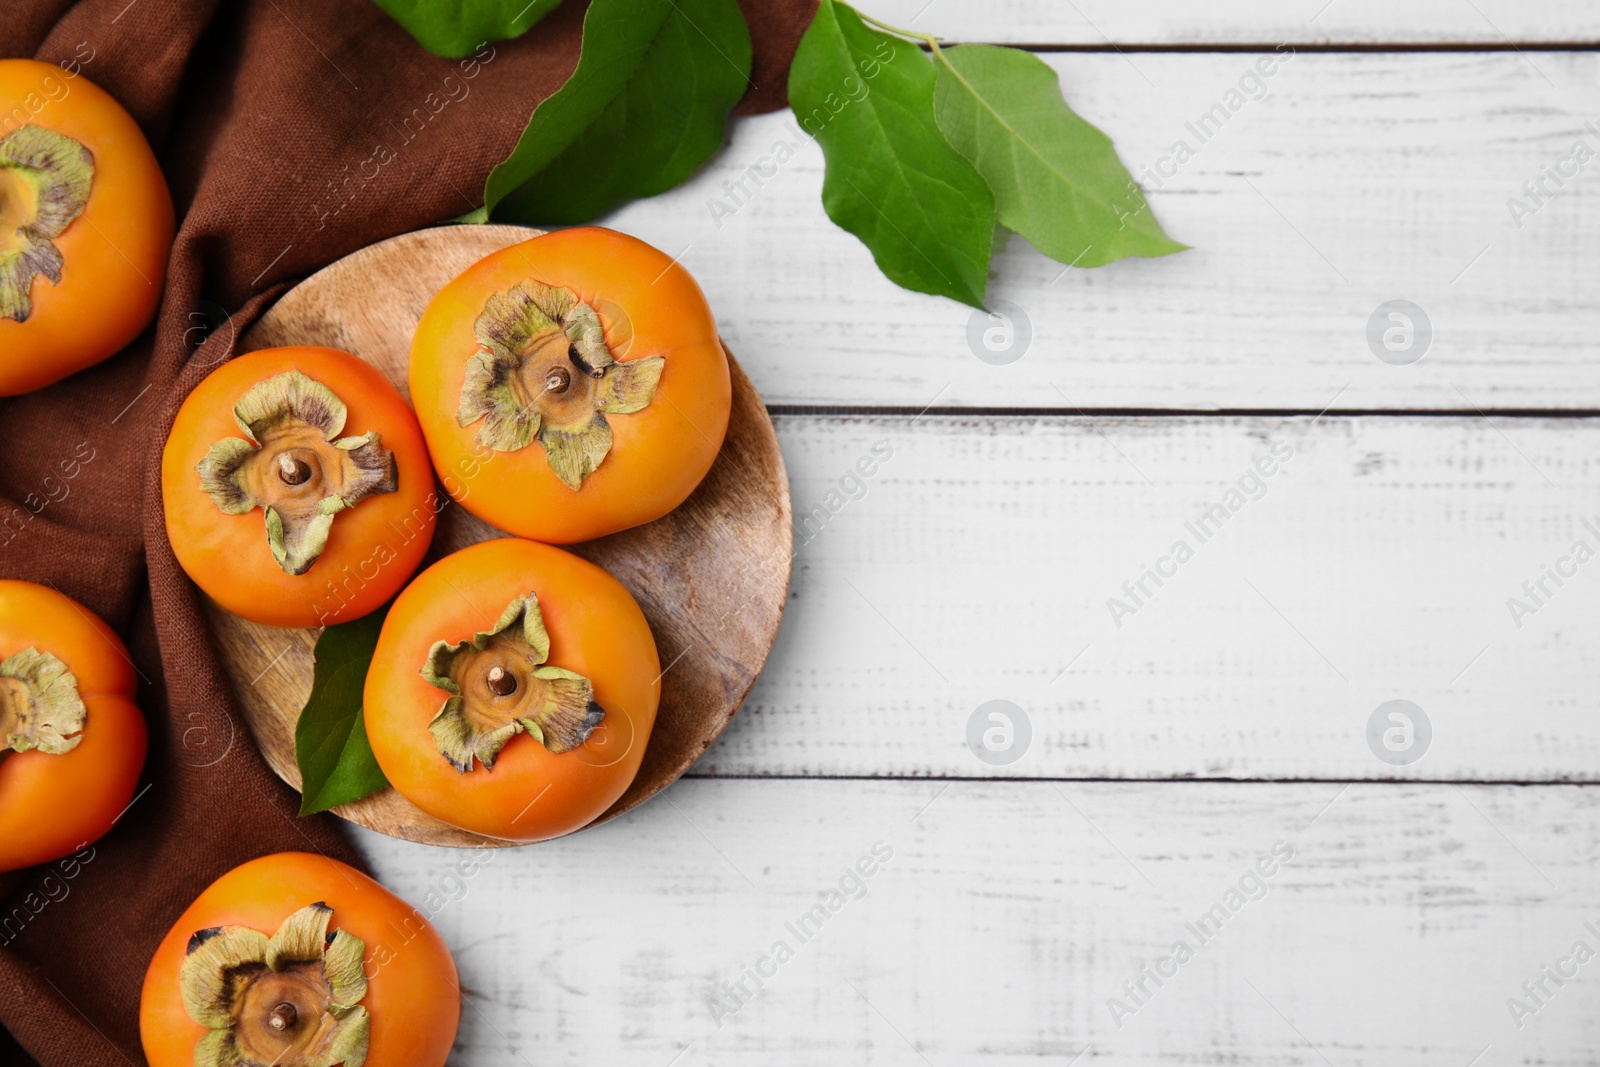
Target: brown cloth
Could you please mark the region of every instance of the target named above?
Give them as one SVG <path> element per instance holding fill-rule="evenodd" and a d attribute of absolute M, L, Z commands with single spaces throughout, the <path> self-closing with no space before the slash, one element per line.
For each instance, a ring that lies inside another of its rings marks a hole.
<path fill-rule="evenodd" d="M 25 524 L 0 525 L 0 576 L 52 584 L 106 618 L 126 639 L 140 674 L 139 702 L 149 721 L 152 741 L 140 793 L 113 831 L 69 866 L 54 864 L 0 877 L 0 1064 L 39 1062 L 49 1067 L 121 1067 L 144 1064 L 137 1025 L 141 981 L 154 948 L 186 905 L 220 874 L 256 856 L 283 850 L 312 850 L 361 865 L 332 816 L 297 819 L 297 797 L 271 774 L 243 729 L 196 597 L 165 538 L 157 468 L 161 446 L 181 399 L 228 351 L 234 337 L 290 282 L 371 243 L 475 208 L 488 170 L 508 153 L 536 103 L 560 86 L 577 61 L 584 2 L 570 0 L 519 41 L 493 43 L 467 63 L 430 56 L 369 0 L 4 0 L 0 5 L 0 55 L 71 64 L 118 99 L 139 121 L 162 161 L 181 220 L 155 328 L 112 360 L 29 396 L 0 402 L 0 511 L 51 501 Z M 788 64 L 817 0 L 742 0 L 756 53 L 744 114 L 783 106 Z M 94 452 L 61 492 L 60 460 Z"/>

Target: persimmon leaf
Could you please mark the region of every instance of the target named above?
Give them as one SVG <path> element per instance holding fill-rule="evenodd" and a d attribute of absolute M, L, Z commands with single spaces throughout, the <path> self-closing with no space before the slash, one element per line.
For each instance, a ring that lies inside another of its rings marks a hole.
<path fill-rule="evenodd" d="M 495 219 L 525 223 L 577 223 L 589 221 L 629 200 L 658 194 L 683 182 L 723 144 L 728 114 L 747 88 L 752 54 L 749 32 L 736 0 L 594 0 L 585 14 L 580 59 L 568 83 L 538 106 L 510 156 L 489 173 L 484 201 Z"/>
<path fill-rule="evenodd" d="M 993 192 L 999 223 L 1027 238 L 1039 251 L 1059 261 L 1081 267 L 1100 266 L 1128 256 L 1158 257 L 1188 248 L 1166 236 L 1143 195 L 1118 158 L 1110 138 L 1067 107 L 1056 72 L 1036 56 L 1017 49 L 984 45 L 966 45 L 943 50 L 934 99 L 937 124 L 955 150 L 971 161 Z"/>
<path fill-rule="evenodd" d="M 995 224 L 995 201 L 978 170 L 951 146 L 936 124 L 934 102 L 937 77 L 931 61 L 915 44 L 868 27 L 854 9 L 836 0 L 823 0 L 795 55 L 788 84 L 791 105 L 801 126 L 821 143 L 826 162 L 822 201 L 831 220 L 863 241 L 886 276 L 905 288 L 949 297 L 982 307 Z"/>
<path fill-rule="evenodd" d="M 560 4 L 562 0 L 375 0 L 378 6 L 398 22 L 425 48 L 437 55 L 458 58 L 466 56 L 483 43 L 515 38 L 526 32 Z"/>
<path fill-rule="evenodd" d="M 319 637 L 316 647 L 312 690 L 296 726 L 296 757 L 302 778 L 302 817 L 353 801 L 390 785 L 371 750 L 364 723 L 363 694 L 366 677 L 387 610 L 380 610 L 355 621 L 328 626 Z"/>

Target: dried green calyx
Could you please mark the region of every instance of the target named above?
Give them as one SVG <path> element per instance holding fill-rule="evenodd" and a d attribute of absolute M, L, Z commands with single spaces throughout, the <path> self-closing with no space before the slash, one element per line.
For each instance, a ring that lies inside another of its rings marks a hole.
<path fill-rule="evenodd" d="M 203 489 L 224 514 L 241 514 L 263 507 L 269 548 L 285 574 L 298 575 L 309 569 L 323 551 L 335 514 L 373 495 L 397 491 L 398 479 L 394 455 L 379 444 L 379 432 L 340 438 L 347 416 L 346 405 L 328 387 L 298 371 L 290 371 L 255 384 L 236 404 L 233 415 L 247 439 L 230 437 L 214 444 L 197 468 Z"/>
<path fill-rule="evenodd" d="M 614 438 L 606 416 L 638 412 L 652 401 L 666 360 L 661 356 L 619 362 L 611 355 L 597 311 L 571 291 L 527 279 L 509 290 L 491 295 L 474 324 L 476 338 L 482 348 L 468 363 L 456 418 L 462 427 L 483 419 L 476 441 L 499 452 L 519 451 L 539 439 L 551 470 L 568 486 L 577 490 L 609 453 Z"/>
<path fill-rule="evenodd" d="M 42 126 L 26 125 L 0 138 L 0 317 L 24 322 L 32 312 L 31 286 L 35 277 L 41 275 L 54 285 L 60 282 L 65 259 L 52 242 L 82 213 L 88 201 L 94 176 L 93 154 L 79 142 Z"/>
<path fill-rule="evenodd" d="M 211 927 L 192 934 L 180 972 L 181 995 L 188 1015 L 211 1031 L 196 1045 L 195 1067 L 361 1067 L 368 1052 L 370 1016 L 358 1003 L 368 992 L 363 968 L 365 942 L 345 930 L 327 931 L 333 909 L 318 901 L 290 915 L 271 936 L 246 926 Z"/>
<path fill-rule="evenodd" d="M 38 751 L 54 755 L 66 754 L 79 744 L 88 713 L 78 691 L 77 680 L 63 661 L 52 654 L 29 647 L 0 661 L 0 753 Z"/>
<path fill-rule="evenodd" d="M 562 668 L 545 665 L 550 643 L 535 593 L 513 600 L 491 629 L 457 644 L 435 642 L 420 674 L 431 684 L 450 694 L 428 726 L 441 754 L 461 773 L 472 771 L 474 758 L 490 770 L 503 747 L 518 733 L 525 731 L 557 755 L 581 746 L 605 717 L 588 678 Z"/>

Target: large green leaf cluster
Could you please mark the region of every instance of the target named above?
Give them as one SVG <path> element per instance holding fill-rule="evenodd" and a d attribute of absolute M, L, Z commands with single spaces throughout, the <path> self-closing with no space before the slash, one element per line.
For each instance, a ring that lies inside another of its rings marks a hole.
<path fill-rule="evenodd" d="M 1046 255 L 1074 266 L 1095 267 L 1129 256 L 1163 256 L 1186 247 L 1166 237 L 1139 189 L 1118 159 L 1109 138 L 1066 106 L 1056 73 L 1033 54 L 1016 49 L 973 44 L 944 50 L 929 36 L 930 54 L 906 40 L 912 35 L 874 24 L 838 0 L 823 0 L 790 68 L 789 95 L 798 119 L 822 146 L 827 162 L 822 201 L 831 219 L 864 241 L 885 274 L 904 287 L 982 306 L 995 223 L 1020 234 Z"/>
<path fill-rule="evenodd" d="M 942 48 L 935 37 L 889 28 L 837 0 L 822 0 L 790 67 L 788 92 L 800 126 L 821 144 L 826 161 L 822 203 L 831 220 L 862 240 L 886 276 L 907 288 L 982 306 L 998 227 L 1021 234 L 1043 253 L 1073 267 L 1095 267 L 1123 258 L 1163 256 L 1187 247 L 1167 237 L 1106 135 L 1067 107 L 1055 71 L 1026 50 L 980 45 Z M 547 225 L 588 222 L 632 199 L 658 194 L 683 182 L 711 157 L 724 141 L 728 116 L 748 86 L 752 54 L 749 30 L 736 0 L 592 0 L 585 14 L 580 59 L 566 84 L 536 107 L 514 149 L 488 176 L 482 208 L 465 217 Z M 560 3 L 552 0 L 377 0 L 427 48 L 444 55 L 465 55 L 481 42 L 518 36 Z"/>

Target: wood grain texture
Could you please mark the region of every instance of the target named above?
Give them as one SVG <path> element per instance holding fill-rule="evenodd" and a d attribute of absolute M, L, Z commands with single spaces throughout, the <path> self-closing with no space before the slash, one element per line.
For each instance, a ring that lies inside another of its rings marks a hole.
<path fill-rule="evenodd" d="M 1023 307 L 1034 336 L 1022 359 L 994 366 L 974 354 L 967 309 L 895 289 L 820 209 L 821 156 L 780 114 L 735 123 L 731 146 L 681 190 L 622 209 L 609 222 L 684 257 L 769 404 L 1158 410 L 1457 411 L 1466 417 L 996 417 L 781 414 L 776 421 L 796 500 L 794 604 L 748 706 L 690 774 L 628 817 L 533 851 L 451 852 L 358 835 L 379 876 L 436 922 L 457 956 L 466 996 L 456 1062 L 481 1067 L 603 1062 L 642 1067 L 1232 1064 L 1259 1067 L 1588 1066 L 1600 1037 L 1589 973 L 1530 1000 L 1522 987 L 1584 943 L 1600 951 L 1600 792 L 1589 786 L 1600 763 L 1593 629 L 1600 563 L 1585 562 L 1517 626 L 1506 604 L 1592 533 L 1600 425 L 1590 418 L 1481 418 L 1476 409 L 1600 410 L 1599 309 L 1587 271 L 1600 206 L 1589 165 L 1516 226 L 1506 201 L 1587 140 L 1600 57 L 1577 53 L 1297 54 L 1203 143 L 1187 127 L 1242 84 L 1258 55 L 1048 54 L 1074 107 L 1113 136 L 1167 229 L 1195 251 L 1067 274 L 1016 238 L 998 258 L 990 295 Z M 1193 4 L 1167 0 L 874 0 L 868 13 L 955 39 L 1086 45 L 1441 44 L 1600 37 L 1597 11 L 1572 0 L 1354 0 Z M 1380 363 L 1364 336 L 1374 307 L 1396 297 L 1422 304 L 1438 334 L 1416 366 Z M 1380 763 L 1364 737 L 1370 713 L 1393 697 L 1424 707 L 1435 737 L 1417 764 Z M 1016 702 L 1033 729 L 1022 759 L 1000 766 L 978 760 L 966 742 L 973 711 L 995 698 Z M 1117 626 L 1105 603 L 1186 536 L 1195 554 Z M 1276 442 L 1293 454 L 1234 511 L 1224 501 Z M 1280 840 L 1295 850 L 1236 910 L 1223 903 Z M 1194 957 L 1136 998 L 1125 988 L 1183 939 Z M 843 879 L 880 841 L 892 851 L 854 900 Z M 1143 178 L 1183 138 L 1197 150 L 1170 178 Z M 1066 777 L 1334 779 L 1330 781 L 1046 781 Z M 1185 526 L 1220 502 L 1229 515 L 1203 544 Z M 1203 944 L 1190 928 L 1221 904 L 1227 919 Z M 1462 785 L 1372 778 L 1512 780 L 1538 785 Z M 790 928 L 820 904 L 827 917 L 811 937 Z M 781 939 L 794 957 L 763 973 Z M 1536 1009 L 1517 1025 L 1510 997 Z"/>
<path fill-rule="evenodd" d="M 1483 43 L 1503 47 L 1509 41 L 1589 43 L 1600 37 L 1600 12 L 1579 0 L 1408 0 L 1403 4 L 1376 0 L 1231 0 L 1225 3 L 1192 3 L 1181 0 L 876 0 L 861 6 L 869 13 L 892 24 L 961 41 L 1086 45 L 1228 45 L 1278 42 L 1391 46 Z"/>
<path fill-rule="evenodd" d="M 726 335 L 769 404 L 1028 407 L 1032 408 L 1350 410 L 1600 409 L 1600 365 L 1592 357 L 1600 304 L 1580 265 L 1600 238 L 1600 163 L 1585 164 L 1531 215 L 1513 221 L 1507 203 L 1567 157 L 1579 139 L 1600 155 L 1591 87 L 1600 76 L 1600 54 L 1511 52 L 1490 54 L 1298 54 L 1262 80 L 1267 97 L 1243 102 L 1203 144 L 1189 128 L 1255 71 L 1260 56 L 1237 54 L 1047 55 L 1071 104 L 1110 135 L 1170 235 L 1195 247 L 1174 256 L 1069 272 L 1016 237 L 996 259 L 989 296 L 1024 309 L 1033 339 L 1019 360 L 1001 367 L 980 361 L 968 337 L 992 325 L 954 302 L 906 292 L 881 277 L 864 246 L 828 221 L 820 204 L 822 157 L 783 113 L 738 121 L 730 147 L 686 186 L 616 212 L 609 222 L 678 255 L 704 286 Z M 1367 343 L 1367 322 L 1379 305 L 1397 297 L 1419 303 L 1431 320 L 1435 337 L 1421 363 L 1395 367 L 1376 358 Z M 1183 139 L 1194 155 L 1158 186 L 1146 176 Z"/>
<path fill-rule="evenodd" d="M 775 636 L 786 598 L 791 551 L 788 483 L 772 425 L 756 391 L 730 355 L 734 403 L 724 447 L 703 483 L 680 508 L 656 522 L 568 548 L 609 571 L 630 590 L 651 625 L 665 667 L 658 716 L 639 772 L 629 789 L 597 822 L 627 811 L 681 775 L 728 724 L 758 675 Z M 239 351 L 290 344 L 321 344 L 348 350 L 379 367 L 404 394 L 411 336 L 431 294 L 480 257 L 530 236 L 528 230 L 507 226 L 434 228 L 379 243 L 334 264 L 291 289 L 240 341 Z M 247 622 L 212 604 L 210 610 L 214 634 L 251 732 L 276 773 L 296 789 L 301 785 L 294 753 L 294 727 L 311 687 L 316 630 L 282 630 Z M 461 847 L 495 842 L 449 826 L 418 810 L 391 788 L 334 810 L 348 820 L 409 840 Z M 425 565 L 454 550 L 504 534 L 454 506 L 445 506 Z"/>
<path fill-rule="evenodd" d="M 769 664 L 741 717 L 694 771 L 722 775 L 1329 778 L 1402 778 L 1551 781 L 1600 779 L 1600 736 L 1591 695 L 1600 688 L 1600 655 L 1590 637 L 1600 604 L 1600 562 L 1572 557 L 1575 541 L 1600 554 L 1600 512 L 1592 490 L 1600 463 L 1600 421 L 1432 416 L 1276 419 L 1208 416 L 1135 418 L 780 416 L 777 422 L 795 496 L 794 601 Z M 1405 767 L 1380 763 L 1364 741 L 1368 716 L 1389 699 L 1413 700 L 1432 720 L 1433 740 L 1423 759 Z M 981 703 L 1012 700 L 1031 718 L 1033 741 L 1020 761 L 996 768 L 967 748 L 967 723 Z M 1123 587 L 1159 565 L 1176 574 L 1131 596 Z M 1265 478 L 1254 464 L 1277 448 L 1293 452 Z M 875 449 L 892 452 L 869 477 L 857 465 Z M 1559 586 L 1541 575 L 1557 566 L 1574 573 Z M 1193 557 L 1179 564 L 1172 546 L 1182 540 Z M 1512 597 L 1534 610 L 1514 617 Z M 1522 588 L 1543 579 L 1544 595 Z"/>
<path fill-rule="evenodd" d="M 1599 951 L 1600 839 L 1600 790 L 1576 787 L 1337 784 L 714 781 L 685 780 L 625 819 L 534 852 L 447 853 L 362 834 L 360 842 L 386 884 L 431 916 L 454 950 L 467 994 L 455 1061 L 480 1067 L 557 1063 L 692 1067 L 729 1064 L 1064 1065 L 1236 1064 L 1281 1067 L 1423 1067 L 1509 1064 L 1584 1067 L 1600 1041 L 1590 961 L 1517 1029 L 1506 1002 L 1581 941 Z M 1193 956 L 1138 1004 L 1122 989 L 1186 940 Z M 878 841 L 893 852 L 857 890 L 849 882 L 829 912 L 827 896 Z M 751 974 L 783 939 L 794 953 L 756 987 Z M 1267 877 L 1249 878 L 1278 841 L 1294 853 Z M 789 927 L 820 903 L 826 917 L 804 942 Z M 752 996 L 729 1017 L 726 987 L 743 980 Z M 1204 943 L 1188 928 L 1222 906 Z M 1111 997 L 1138 1010 L 1113 1016 Z M 560 928 L 535 916 L 561 914 Z"/>

